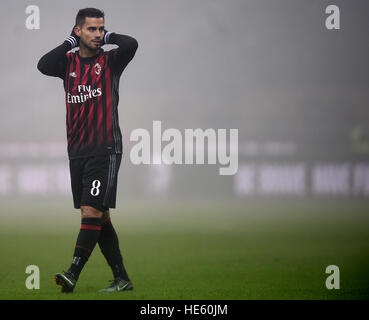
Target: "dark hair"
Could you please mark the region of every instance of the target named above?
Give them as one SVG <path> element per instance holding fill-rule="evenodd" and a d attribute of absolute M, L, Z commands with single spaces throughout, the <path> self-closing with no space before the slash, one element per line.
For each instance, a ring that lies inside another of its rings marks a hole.
<path fill-rule="evenodd" d="M 104 18 L 104 12 L 101 10 L 94 8 L 83 8 L 85 9 L 80 9 L 77 14 L 75 24 L 79 26 L 81 26 L 84 24 L 85 20 L 86 17 L 99 18 Z"/>

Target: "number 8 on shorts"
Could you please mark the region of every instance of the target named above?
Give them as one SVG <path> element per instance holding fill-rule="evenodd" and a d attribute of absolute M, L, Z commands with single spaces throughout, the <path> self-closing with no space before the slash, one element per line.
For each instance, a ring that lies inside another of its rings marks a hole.
<path fill-rule="evenodd" d="M 92 187 L 90 191 L 90 194 L 93 196 L 98 196 L 100 192 L 100 191 L 99 187 L 100 189 L 101 184 L 100 180 L 94 180 L 92 183 Z"/>

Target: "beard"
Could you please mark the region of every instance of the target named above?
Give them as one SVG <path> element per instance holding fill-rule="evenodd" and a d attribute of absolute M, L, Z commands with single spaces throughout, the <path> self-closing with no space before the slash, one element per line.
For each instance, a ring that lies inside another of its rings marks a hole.
<path fill-rule="evenodd" d="M 101 49 L 101 44 L 97 47 L 92 44 L 90 45 L 87 43 L 81 38 L 80 41 L 80 45 L 82 44 L 84 47 L 93 52 L 95 52 L 99 51 L 100 47 Z"/>

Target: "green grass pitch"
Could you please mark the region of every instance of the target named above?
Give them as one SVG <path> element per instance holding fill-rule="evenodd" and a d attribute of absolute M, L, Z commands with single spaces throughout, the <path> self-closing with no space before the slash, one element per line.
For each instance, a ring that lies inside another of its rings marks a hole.
<path fill-rule="evenodd" d="M 111 216 L 118 234 L 126 267 L 134 285 L 134 291 L 108 294 L 97 293 L 99 289 L 107 287 L 112 275 L 97 245 L 81 276 L 73 294 L 62 294 L 53 281 L 54 273 L 66 270 L 71 262 L 74 246 L 80 223 L 79 212 L 71 208 L 70 200 L 63 203 L 56 201 L 47 203 L 30 199 L 26 201 L 1 202 L 0 244 L 0 299 L 125 299 L 130 300 L 161 299 L 229 299 L 236 300 L 259 299 L 369 299 L 369 202 L 335 201 L 321 200 L 317 201 L 287 200 L 215 202 L 211 204 L 189 202 L 136 204 L 121 202 Z M 24 284 L 28 276 L 25 272 L 27 265 L 37 265 L 40 270 L 40 290 L 28 290 Z M 329 275 L 324 272 L 328 265 L 338 265 L 340 272 L 340 290 L 328 290 L 324 284 Z"/>

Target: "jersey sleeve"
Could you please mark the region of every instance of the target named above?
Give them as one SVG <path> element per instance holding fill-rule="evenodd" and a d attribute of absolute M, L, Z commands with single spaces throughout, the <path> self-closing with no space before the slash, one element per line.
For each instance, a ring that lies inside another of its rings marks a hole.
<path fill-rule="evenodd" d="M 38 63 L 37 67 L 40 72 L 46 75 L 51 76 L 58 77 L 64 80 L 67 64 L 67 57 L 66 53 L 71 50 L 71 46 L 69 42 L 65 41 L 60 45 L 49 52 L 42 56 Z"/>
<path fill-rule="evenodd" d="M 128 64 L 133 58 L 135 54 L 138 47 L 138 43 L 136 39 L 126 35 L 111 33 L 109 37 L 109 44 L 114 44 L 118 45 L 118 48 L 109 51 L 109 56 L 110 64 L 112 68 L 113 72 L 120 76 L 125 68 Z"/>

